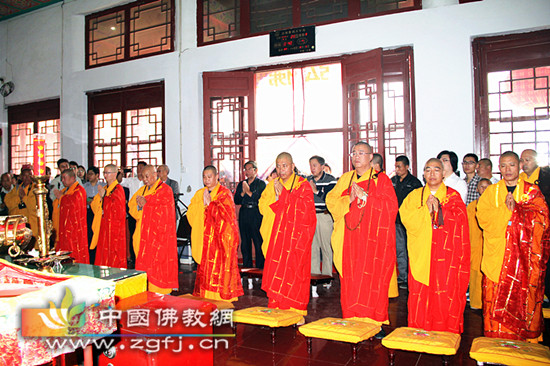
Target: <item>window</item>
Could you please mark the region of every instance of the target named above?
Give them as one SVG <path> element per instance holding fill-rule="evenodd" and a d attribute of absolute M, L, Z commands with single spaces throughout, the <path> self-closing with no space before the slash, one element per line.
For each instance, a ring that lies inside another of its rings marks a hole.
<path fill-rule="evenodd" d="M 88 93 L 89 117 L 89 164 L 102 168 L 109 163 L 125 168 L 134 168 L 140 160 L 153 165 L 163 164 L 165 156 L 164 133 L 164 82 L 152 84 L 130 88 L 98 92 Z"/>
<path fill-rule="evenodd" d="M 143 0 L 86 16 L 86 68 L 90 68 L 173 51 L 174 47 L 174 0 Z"/>
<path fill-rule="evenodd" d="M 473 43 L 476 89 L 476 144 L 481 156 L 491 158 L 494 168 L 498 171 L 498 159 L 501 153 L 510 150 L 519 154 L 525 149 L 537 150 L 539 166 L 544 166 L 550 164 L 550 106 L 549 102 L 550 92 L 550 30 L 505 36 L 476 38 Z"/>
<path fill-rule="evenodd" d="M 276 30 L 307 25 L 324 24 L 392 13 L 420 9 L 422 0 L 197 0 L 198 17 L 199 21 L 198 32 L 198 45 L 202 45 L 231 39 L 244 38 Z"/>
<path fill-rule="evenodd" d="M 242 177 L 244 163 L 248 160 L 256 160 L 259 166 L 258 175 L 265 179 L 274 167 L 276 155 L 283 151 L 291 152 L 298 170 L 309 175 L 309 158 L 316 154 L 323 156 L 331 167 L 333 175 L 338 176 L 350 169 L 349 148 L 355 141 L 364 140 L 370 142 L 375 151 L 383 155 L 387 172 L 393 172 L 396 156 L 404 154 L 410 158 L 412 168 L 416 165 L 415 132 L 412 77 L 412 48 L 406 47 L 385 52 L 380 49 L 363 54 L 345 56 L 296 64 L 280 68 L 270 68 L 254 71 L 204 73 L 203 78 L 204 94 L 205 164 L 212 164 L 219 168 L 221 182 L 232 189 Z"/>
<path fill-rule="evenodd" d="M 33 134 L 39 134 L 46 139 L 46 165 L 52 170 L 57 167 L 57 161 L 60 157 L 60 103 L 59 99 L 8 107 L 9 139 L 9 167 L 11 172 L 18 174 L 23 165 L 29 164 L 33 165 Z"/>

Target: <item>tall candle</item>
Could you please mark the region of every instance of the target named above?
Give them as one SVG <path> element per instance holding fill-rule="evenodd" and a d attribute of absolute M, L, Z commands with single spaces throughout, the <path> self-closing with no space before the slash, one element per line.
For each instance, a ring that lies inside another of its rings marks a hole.
<path fill-rule="evenodd" d="M 45 169 L 46 169 L 45 152 L 45 139 L 36 137 L 33 142 L 34 151 L 33 158 L 33 168 L 35 176 L 42 176 L 46 174 Z"/>

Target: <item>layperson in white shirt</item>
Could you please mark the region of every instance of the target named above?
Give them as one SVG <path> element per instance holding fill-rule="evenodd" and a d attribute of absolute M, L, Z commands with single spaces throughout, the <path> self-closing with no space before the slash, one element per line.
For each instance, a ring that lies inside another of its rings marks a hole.
<path fill-rule="evenodd" d="M 458 169 L 458 156 L 454 152 L 445 150 L 440 152 L 436 157 L 441 160 L 443 165 L 444 184 L 449 187 L 455 189 L 460 195 L 463 201 L 466 202 L 468 189 L 465 181 L 459 177 L 457 173 Z"/>

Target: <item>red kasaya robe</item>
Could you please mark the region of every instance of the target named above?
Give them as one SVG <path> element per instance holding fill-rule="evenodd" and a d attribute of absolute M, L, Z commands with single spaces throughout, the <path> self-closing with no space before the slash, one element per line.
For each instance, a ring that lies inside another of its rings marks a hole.
<path fill-rule="evenodd" d="M 198 264 L 194 295 L 202 297 L 227 300 L 235 300 L 244 293 L 238 266 L 238 259 L 239 233 L 236 218 L 235 207 L 231 192 L 225 187 L 218 184 L 211 192 L 212 200 L 208 206 L 204 207 L 204 188 L 198 191 L 193 198 L 187 213 L 193 231 L 203 231 L 201 255 Z"/>
<path fill-rule="evenodd" d="M 336 252 L 341 254 L 341 300 L 343 318 L 366 318 L 382 323 L 388 321 L 388 312 L 389 288 L 396 261 L 395 222 L 398 209 L 398 201 L 391 181 L 386 175 L 371 168 L 358 179 L 355 171 L 345 173 L 327 198 L 327 205 L 340 229 L 333 236 L 333 246 Z M 350 201 L 351 185 L 355 181 L 368 195 L 366 201 L 358 200 Z M 343 229 L 343 241 L 340 235 Z"/>
<path fill-rule="evenodd" d="M 407 230 L 410 267 L 408 282 L 409 291 L 408 304 L 408 326 L 431 331 L 445 331 L 460 334 L 463 330 L 463 315 L 466 302 L 466 292 L 469 284 L 470 264 L 470 243 L 466 207 L 459 193 L 442 183 L 435 195 L 439 200 L 441 209 L 433 219 L 426 205 L 426 201 L 430 194 L 428 187 L 418 188 L 406 197 L 399 211 L 401 219 Z"/>
<path fill-rule="evenodd" d="M 161 289 L 167 290 L 179 287 L 178 280 L 177 248 L 175 206 L 173 192 L 169 186 L 158 179 L 151 188 L 143 186 L 136 192 L 129 203 L 130 213 L 136 220 L 136 232 L 134 236 L 134 248 L 136 252 L 136 270 L 146 271 L 149 283 Z M 138 209 L 136 199 L 138 195 L 146 197 L 146 202 L 142 210 Z"/>
<path fill-rule="evenodd" d="M 303 314 L 307 311 L 310 293 L 311 261 L 311 246 L 316 226 L 316 216 L 312 189 L 306 179 L 293 174 L 286 182 L 280 196 L 276 199 L 274 191 L 274 181 L 270 182 L 262 194 L 259 203 L 260 210 L 267 225 L 273 223 L 271 227 L 266 227 L 263 221 L 261 230 L 264 241 L 264 245 L 268 243 L 264 253 L 266 258 L 263 272 L 262 289 L 267 292 L 269 300 L 268 306 L 273 308 L 288 309 L 293 309 Z"/>
<path fill-rule="evenodd" d="M 96 195 L 91 203 L 91 207 L 94 213 L 94 218 L 92 228 L 94 233 L 90 249 L 96 248 L 95 265 L 105 266 L 119 268 L 127 268 L 127 262 L 126 220 L 126 204 L 124 191 L 123 187 L 119 185 L 115 180 L 106 190 L 105 197 L 101 198 L 99 194 Z"/>
<path fill-rule="evenodd" d="M 516 201 L 515 207 L 508 221 L 504 218 L 506 232 L 504 254 L 498 282 L 494 282 L 487 275 L 484 279 L 484 336 L 491 337 L 535 341 L 542 334 L 544 321 L 542 313 L 542 305 L 544 297 L 544 282 L 547 261 L 550 254 L 550 230 L 549 211 L 543 195 L 538 187 L 529 183 L 520 180 L 513 194 Z M 507 193 L 505 184 L 501 181 L 485 192 L 483 196 L 488 195 L 478 205 L 478 216 L 481 220 L 486 214 L 487 210 L 495 211 L 505 206 L 504 200 Z M 486 203 L 495 203 L 499 207 L 492 207 Z M 487 234 L 491 234 L 491 227 L 487 227 Z M 488 224 L 484 221 L 479 221 L 484 224 Z"/>
<path fill-rule="evenodd" d="M 54 207 L 57 206 L 59 210 L 59 229 L 57 235 L 58 238 L 56 246 L 56 251 L 72 251 L 71 255 L 77 263 L 89 264 L 89 258 L 87 232 L 87 222 L 86 191 L 77 181 L 69 187 L 62 189 L 62 196 L 54 201 Z"/>

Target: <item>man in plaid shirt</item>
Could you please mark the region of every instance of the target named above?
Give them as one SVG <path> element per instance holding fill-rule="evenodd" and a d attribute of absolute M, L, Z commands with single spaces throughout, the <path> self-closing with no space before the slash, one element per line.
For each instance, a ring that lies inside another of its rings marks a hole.
<path fill-rule="evenodd" d="M 463 159 L 462 166 L 464 172 L 466 176 L 464 179 L 467 185 L 467 192 L 466 205 L 470 204 L 469 203 L 478 199 L 480 195 L 477 191 L 477 186 L 481 178 L 476 172 L 477 165 L 479 160 L 477 154 L 470 153 L 465 155 Z"/>

